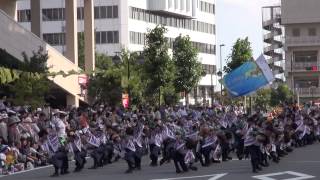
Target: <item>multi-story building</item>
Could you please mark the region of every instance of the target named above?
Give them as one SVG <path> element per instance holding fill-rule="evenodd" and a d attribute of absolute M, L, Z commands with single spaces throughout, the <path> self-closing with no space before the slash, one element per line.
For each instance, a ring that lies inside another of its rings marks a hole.
<path fill-rule="evenodd" d="M 285 47 L 286 71 L 285 69 L 286 80 L 290 88 L 294 89 L 302 102 L 313 100 L 314 101 L 320 97 L 320 87 L 319 89 L 320 73 L 319 67 L 320 59 L 320 12 L 317 7 L 320 7 L 320 0 L 282 0 L 281 7 L 282 15 L 281 20 L 282 24 L 285 28 Z"/>
<path fill-rule="evenodd" d="M 191 94 L 190 103 L 201 103 L 211 104 L 211 94 L 216 86 L 216 46 L 215 23 L 215 0 L 94 0 L 94 11 L 95 43 L 96 51 L 111 56 L 125 48 L 131 51 L 142 51 L 145 43 L 145 34 L 152 28 L 159 24 L 165 25 L 168 30 L 167 36 L 171 45 L 174 39 L 181 34 L 184 35 L 189 35 L 193 44 L 199 51 L 199 60 L 202 64 L 207 74 L 201 80 L 198 87 Z M 59 51 L 64 54 L 66 49 L 65 20 L 66 13 L 65 8 L 65 0 L 40 0 L 40 6 L 42 15 L 40 31 L 40 37 Z M 31 23 L 30 0 L 19 0 L 17 5 L 17 16 L 18 22 L 26 28 L 31 30 Z M 84 32 L 84 0 L 77 0 L 77 6 L 78 32 Z"/>
<path fill-rule="evenodd" d="M 281 24 L 281 6 L 277 5 L 273 5 L 275 6 L 266 6 L 262 8 L 262 24 L 264 32 L 263 38 L 265 46 L 264 47 L 264 55 L 268 57 L 267 61 L 274 74 L 276 78 L 276 80 L 278 80 L 282 81 L 283 79 L 284 65 L 284 61 L 283 56 L 284 58 L 283 45 L 282 39 L 283 37 L 283 27 Z"/>

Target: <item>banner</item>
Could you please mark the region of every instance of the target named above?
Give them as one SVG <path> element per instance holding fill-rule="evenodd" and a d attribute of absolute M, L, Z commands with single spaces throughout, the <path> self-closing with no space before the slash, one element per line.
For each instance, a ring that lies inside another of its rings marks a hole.
<path fill-rule="evenodd" d="M 274 80 L 274 77 L 271 70 L 266 61 L 266 60 L 262 54 L 256 61 L 249 61 L 245 63 L 225 76 L 224 77 L 220 83 L 222 83 L 232 97 L 237 97 L 247 95 L 258 90 L 268 84 Z"/>

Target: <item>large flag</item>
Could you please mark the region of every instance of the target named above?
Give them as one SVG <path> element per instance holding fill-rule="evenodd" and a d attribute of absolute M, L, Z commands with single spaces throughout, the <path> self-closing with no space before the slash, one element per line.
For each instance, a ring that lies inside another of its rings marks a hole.
<path fill-rule="evenodd" d="M 224 76 L 221 83 L 222 83 L 232 97 L 237 97 L 247 95 L 256 91 L 261 88 L 265 86 L 274 80 L 274 76 L 263 55 L 262 55 L 255 61 L 249 61 L 245 63 L 228 74 Z"/>

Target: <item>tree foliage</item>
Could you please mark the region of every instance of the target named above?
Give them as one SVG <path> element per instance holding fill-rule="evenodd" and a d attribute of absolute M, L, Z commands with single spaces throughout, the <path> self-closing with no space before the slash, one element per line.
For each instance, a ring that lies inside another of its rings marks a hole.
<path fill-rule="evenodd" d="M 201 63 L 197 60 L 197 56 L 198 54 L 197 49 L 192 46 L 192 43 L 189 36 L 183 36 L 179 35 L 175 40 L 173 44 L 173 52 L 174 74 L 174 86 L 176 90 L 177 93 L 181 92 L 185 92 L 187 98 L 189 92 L 196 87 L 200 79 L 204 74 Z"/>
<path fill-rule="evenodd" d="M 105 103 L 110 105 L 113 106 L 120 104 L 122 96 L 121 77 L 121 69 L 113 63 L 111 58 L 105 55 L 96 53 L 96 68 L 100 73 L 93 75 L 90 76 L 90 78 L 88 88 L 88 94 L 95 99 L 96 103 Z"/>
<path fill-rule="evenodd" d="M 228 62 L 226 67 L 224 67 L 224 71 L 227 73 L 228 73 L 240 66 L 244 63 L 252 59 L 252 51 L 251 44 L 248 39 L 248 37 L 244 38 L 246 39 L 240 39 L 239 37 L 235 43 L 232 48 L 232 51 L 229 57 L 229 60 L 231 57 L 231 61 Z"/>
<path fill-rule="evenodd" d="M 164 87 L 172 81 L 173 77 L 173 64 L 171 59 L 168 53 L 168 49 L 169 47 L 167 38 L 165 37 L 165 33 L 168 32 L 166 28 L 162 26 L 158 26 L 148 32 L 146 36 L 146 44 L 144 48 L 144 56 L 145 60 L 143 68 L 144 78 L 143 80 L 146 86 L 145 93 L 147 97 L 152 103 L 157 102 L 157 97 L 158 99 L 161 104 L 161 88 Z"/>
<path fill-rule="evenodd" d="M 143 62 L 140 61 L 138 53 L 134 52 L 129 52 L 128 50 L 124 49 L 123 49 L 121 53 L 122 65 L 121 63 L 122 75 L 122 84 L 123 90 L 129 94 L 130 96 L 130 104 L 133 105 L 138 105 L 144 101 L 143 98 L 143 92 L 144 86 L 142 82 L 143 76 L 142 75 Z"/>
<path fill-rule="evenodd" d="M 293 94 L 289 87 L 285 84 L 279 84 L 277 88 L 273 89 L 272 88 L 271 95 L 270 105 L 273 106 L 273 107 L 285 102 L 288 102 L 292 100 Z"/>
<path fill-rule="evenodd" d="M 12 101 L 17 105 L 24 105 L 27 103 L 33 107 L 37 107 L 41 106 L 45 104 L 45 97 L 49 90 L 49 81 L 46 76 L 46 73 L 48 73 L 48 69 L 47 65 L 48 55 L 41 46 L 38 51 L 32 53 L 34 54 L 30 57 L 27 56 L 26 53 L 23 53 L 23 62 L 19 66 L 19 70 L 15 69 L 8 70 L 2 71 L 6 73 L 5 74 L 7 83 L 9 83 L 4 86 L 7 86 L 9 90 L 9 94 L 13 96 Z M 8 74 L 11 73 L 12 77 L 10 79 Z"/>
<path fill-rule="evenodd" d="M 267 110 L 270 104 L 271 98 L 271 94 L 272 90 L 269 88 L 264 88 L 266 89 L 262 89 L 258 91 L 257 92 L 255 98 L 255 107 L 259 107 L 260 109 Z"/>
<path fill-rule="evenodd" d="M 23 105 L 27 104 L 34 108 L 43 106 L 45 103 L 45 97 L 49 90 L 49 81 L 46 77 L 29 73 L 23 73 L 25 74 L 11 84 L 9 84 L 9 88 L 10 92 L 15 96 L 11 99 L 15 105 Z"/>

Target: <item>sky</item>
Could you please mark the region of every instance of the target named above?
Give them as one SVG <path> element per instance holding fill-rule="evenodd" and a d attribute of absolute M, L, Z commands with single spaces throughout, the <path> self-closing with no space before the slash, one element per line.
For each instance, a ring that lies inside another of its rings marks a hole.
<path fill-rule="evenodd" d="M 219 44 L 225 44 L 225 47 L 222 47 L 222 53 L 223 65 L 225 65 L 225 59 L 230 55 L 232 46 L 238 38 L 244 38 L 248 36 L 250 41 L 253 52 L 254 58 L 257 58 L 263 51 L 263 42 L 262 38 L 263 34 L 262 27 L 262 7 L 265 6 L 274 5 L 281 0 L 216 0 L 216 30 L 217 56 L 216 60 L 217 60 L 218 70 L 220 67 L 220 49 Z"/>

